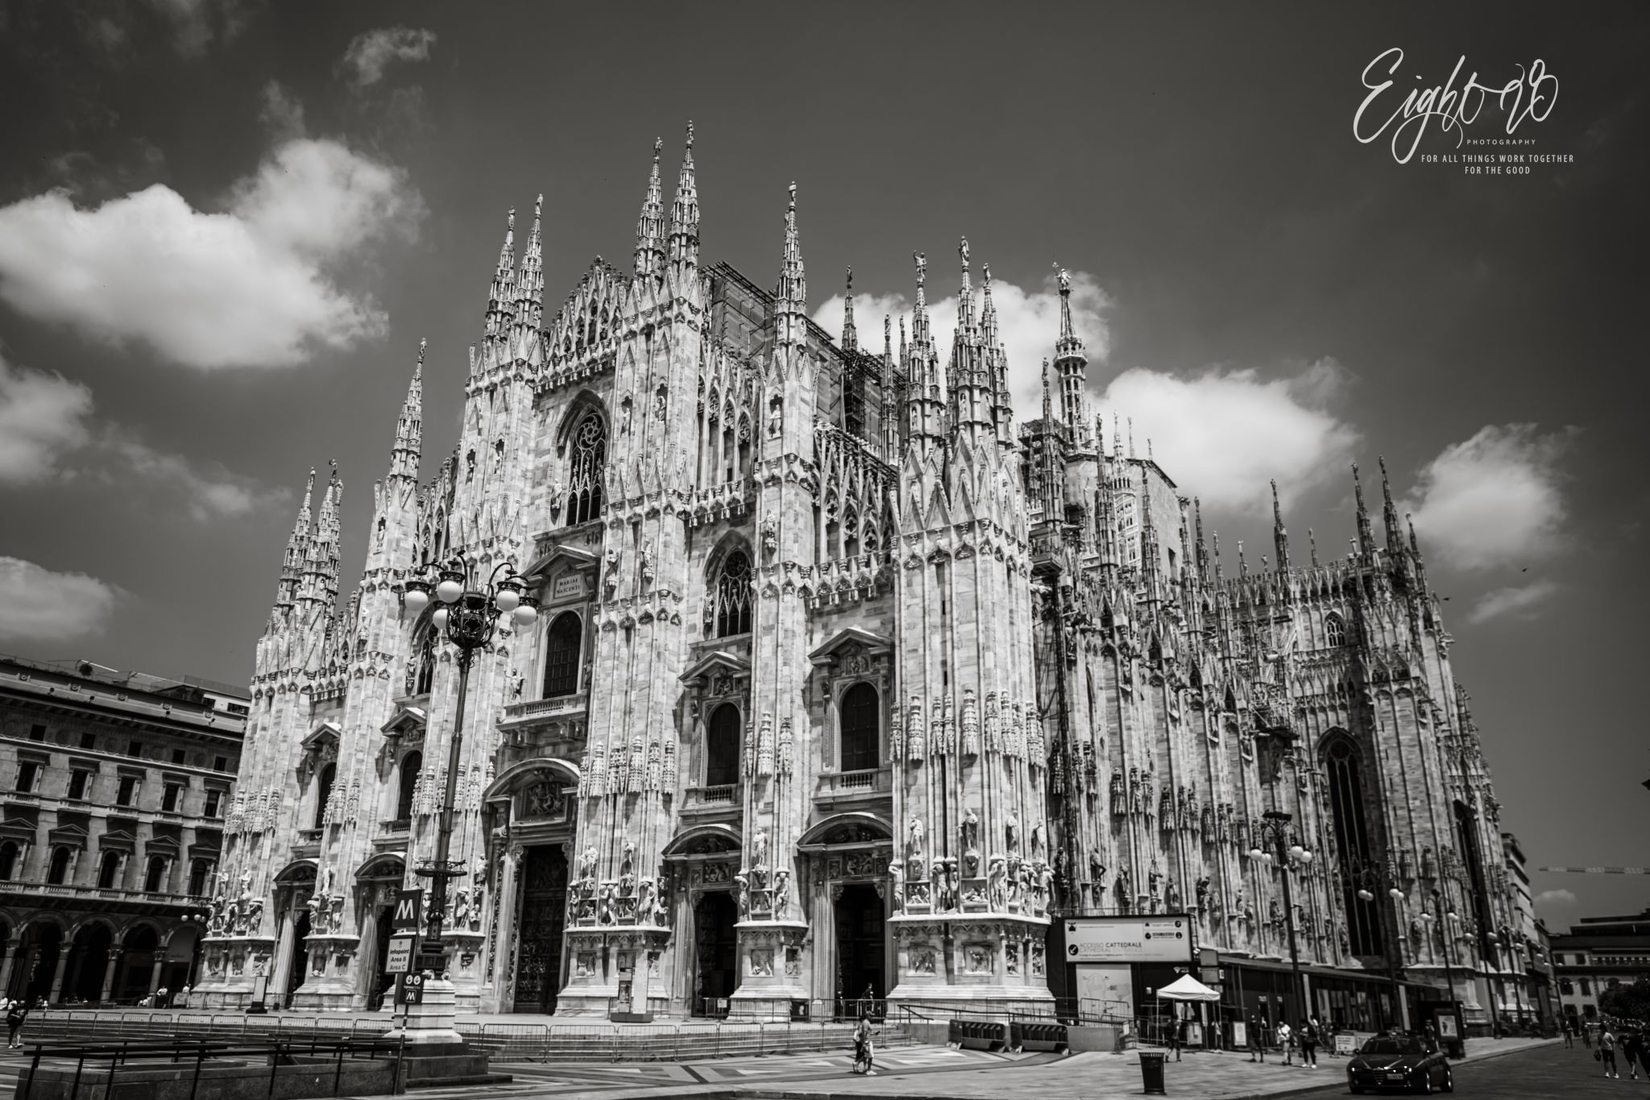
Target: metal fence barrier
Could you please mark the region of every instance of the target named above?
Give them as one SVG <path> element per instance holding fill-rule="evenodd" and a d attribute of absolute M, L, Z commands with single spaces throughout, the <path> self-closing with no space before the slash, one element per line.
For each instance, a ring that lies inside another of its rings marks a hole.
<path fill-rule="evenodd" d="M 75 1097 L 86 1070 L 106 1071 L 105 1099 L 111 1094 L 120 1068 L 145 1063 L 193 1064 L 189 1098 L 194 1100 L 205 1068 L 213 1061 L 239 1057 L 268 1058 L 270 1071 L 267 1095 L 273 1096 L 279 1066 L 296 1064 L 294 1055 L 301 1053 L 312 1059 L 331 1058 L 334 1068 L 332 1096 L 339 1094 L 345 1060 L 395 1058 L 395 1093 L 403 1092 L 405 1084 L 401 1066 L 405 1043 L 391 1040 L 320 1042 L 311 1037 L 307 1049 L 299 1050 L 300 1044 L 280 1039 L 261 1043 L 155 1042 L 123 1041 L 117 1044 L 62 1044 L 39 1042 L 30 1044 L 29 1064 L 20 1077 L 15 1095 L 18 1100 L 29 1100 L 43 1059 L 60 1063 L 75 1060 L 74 1077 L 68 1095 Z"/>

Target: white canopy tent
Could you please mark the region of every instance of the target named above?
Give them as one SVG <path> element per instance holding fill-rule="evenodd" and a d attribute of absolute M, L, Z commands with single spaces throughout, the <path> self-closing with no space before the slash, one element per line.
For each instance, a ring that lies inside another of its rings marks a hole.
<path fill-rule="evenodd" d="M 1157 990 L 1158 997 L 1172 1000 L 1202 1002 L 1219 1002 L 1221 995 L 1187 973 L 1172 983 Z"/>

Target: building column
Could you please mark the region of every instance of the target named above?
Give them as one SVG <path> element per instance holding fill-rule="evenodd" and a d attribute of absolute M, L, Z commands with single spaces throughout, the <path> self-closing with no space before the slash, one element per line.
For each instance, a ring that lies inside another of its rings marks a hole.
<path fill-rule="evenodd" d="M 277 991 L 274 995 L 276 1003 L 284 1007 L 290 969 L 293 962 L 293 952 L 295 936 L 295 909 L 289 908 L 281 918 L 275 965 L 269 982 L 266 987 L 266 998 L 271 987 Z"/>
<path fill-rule="evenodd" d="M 62 989 L 65 973 L 71 952 L 67 945 L 60 945 L 58 956 L 48 998 L 48 1003 L 58 1003 L 61 999 Z"/>
<path fill-rule="evenodd" d="M 0 993 L 9 996 L 10 984 L 17 956 L 23 945 L 22 937 L 14 934 L 7 940 L 5 958 L 0 964 Z"/>
<path fill-rule="evenodd" d="M 106 951 L 107 959 L 105 973 L 100 996 L 100 1001 L 106 1003 L 110 1000 L 117 972 L 122 955 L 122 949 L 117 946 L 112 946 Z"/>
<path fill-rule="evenodd" d="M 494 955 L 486 961 L 484 972 L 491 972 L 491 989 L 483 1009 L 492 1012 L 508 1012 L 513 1004 L 513 990 L 509 970 L 514 953 L 519 924 L 517 882 L 524 850 L 520 844 L 511 844 L 500 860 L 499 880 L 495 884 L 497 899 L 496 917 L 498 927 L 491 939 Z M 562 958 L 557 958 L 556 963 L 558 970 L 555 979 L 559 993 Z M 573 866 L 568 853 L 569 866 Z"/>

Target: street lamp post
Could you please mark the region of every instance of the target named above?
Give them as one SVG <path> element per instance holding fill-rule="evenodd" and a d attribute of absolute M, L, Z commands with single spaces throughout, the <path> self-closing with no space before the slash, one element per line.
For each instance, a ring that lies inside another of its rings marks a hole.
<path fill-rule="evenodd" d="M 509 561 L 498 564 L 482 589 L 470 588 L 470 563 L 459 553 L 439 567 L 427 562 L 403 587 L 402 604 L 416 622 L 433 595 L 439 604 L 431 617 L 432 629 L 443 633 L 458 650 L 459 675 L 453 732 L 450 739 L 443 797 L 439 816 L 435 858 L 423 862 L 414 872 L 432 882 L 424 954 L 437 978 L 444 976 L 447 964 L 443 932 L 450 882 L 464 873 L 461 863 L 450 860 L 451 833 L 461 755 L 469 671 L 476 651 L 491 641 L 501 615 L 512 615 L 519 625 L 528 626 L 537 618 L 537 601 L 524 593 L 525 584 Z"/>
<path fill-rule="evenodd" d="M 1367 904 L 1375 900 L 1374 891 L 1384 885 L 1388 886 L 1387 893 L 1394 906 L 1393 935 L 1387 940 L 1384 907 L 1376 906 L 1375 910 L 1382 929 L 1382 938 L 1388 942 L 1388 971 L 1394 1008 L 1399 1015 L 1399 1022 L 1405 1030 L 1409 1030 L 1408 1009 L 1398 979 L 1398 971 L 1401 963 L 1402 943 L 1395 907 L 1405 899 L 1405 892 L 1394 884 L 1391 872 L 1385 863 L 1370 863 L 1360 866 L 1351 875 L 1357 886 L 1356 896 Z"/>
<path fill-rule="evenodd" d="M 1275 850 L 1283 884 L 1286 929 L 1288 934 L 1292 982 L 1292 998 L 1295 1002 L 1295 1023 L 1299 1027 L 1305 1003 L 1305 995 L 1299 968 L 1298 951 L 1294 925 L 1294 911 L 1290 871 L 1296 866 L 1304 866 L 1312 861 L 1313 853 L 1298 843 L 1293 843 L 1287 828 L 1292 816 L 1286 812 L 1274 810 L 1264 813 L 1256 843 L 1249 853 L 1252 859 L 1271 863 L 1274 857 L 1267 845 Z"/>

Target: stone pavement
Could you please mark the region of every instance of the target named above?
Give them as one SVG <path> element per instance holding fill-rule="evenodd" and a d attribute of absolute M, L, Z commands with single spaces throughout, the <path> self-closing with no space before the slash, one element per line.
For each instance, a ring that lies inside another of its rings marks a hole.
<path fill-rule="evenodd" d="M 724 1100 L 816 1100 L 892 1096 L 923 1100 L 1001 1100 L 1006 1096 L 1035 1096 L 1039 1100 L 1072 1100 L 1141 1095 L 1142 1081 L 1138 1054 L 1010 1055 L 936 1047 L 894 1049 L 878 1056 L 878 1074 L 867 1078 L 851 1074 L 849 1053 L 657 1063 L 550 1064 L 494 1063 L 494 1069 L 514 1075 L 513 1084 L 489 1089 L 487 1094 L 563 1100 L 661 1100 L 678 1097 Z M 1318 1070 L 1286 1066 L 1271 1057 L 1265 1064 L 1250 1063 L 1245 1054 L 1192 1052 L 1166 1066 L 1167 1095 L 1202 1100 L 1239 1100 L 1344 1084 L 1344 1058 L 1321 1057 Z M 1559 1040 L 1469 1039 L 1468 1063 L 1554 1043 Z M 420 1090 L 430 1100 L 476 1095 L 464 1090 Z"/>

